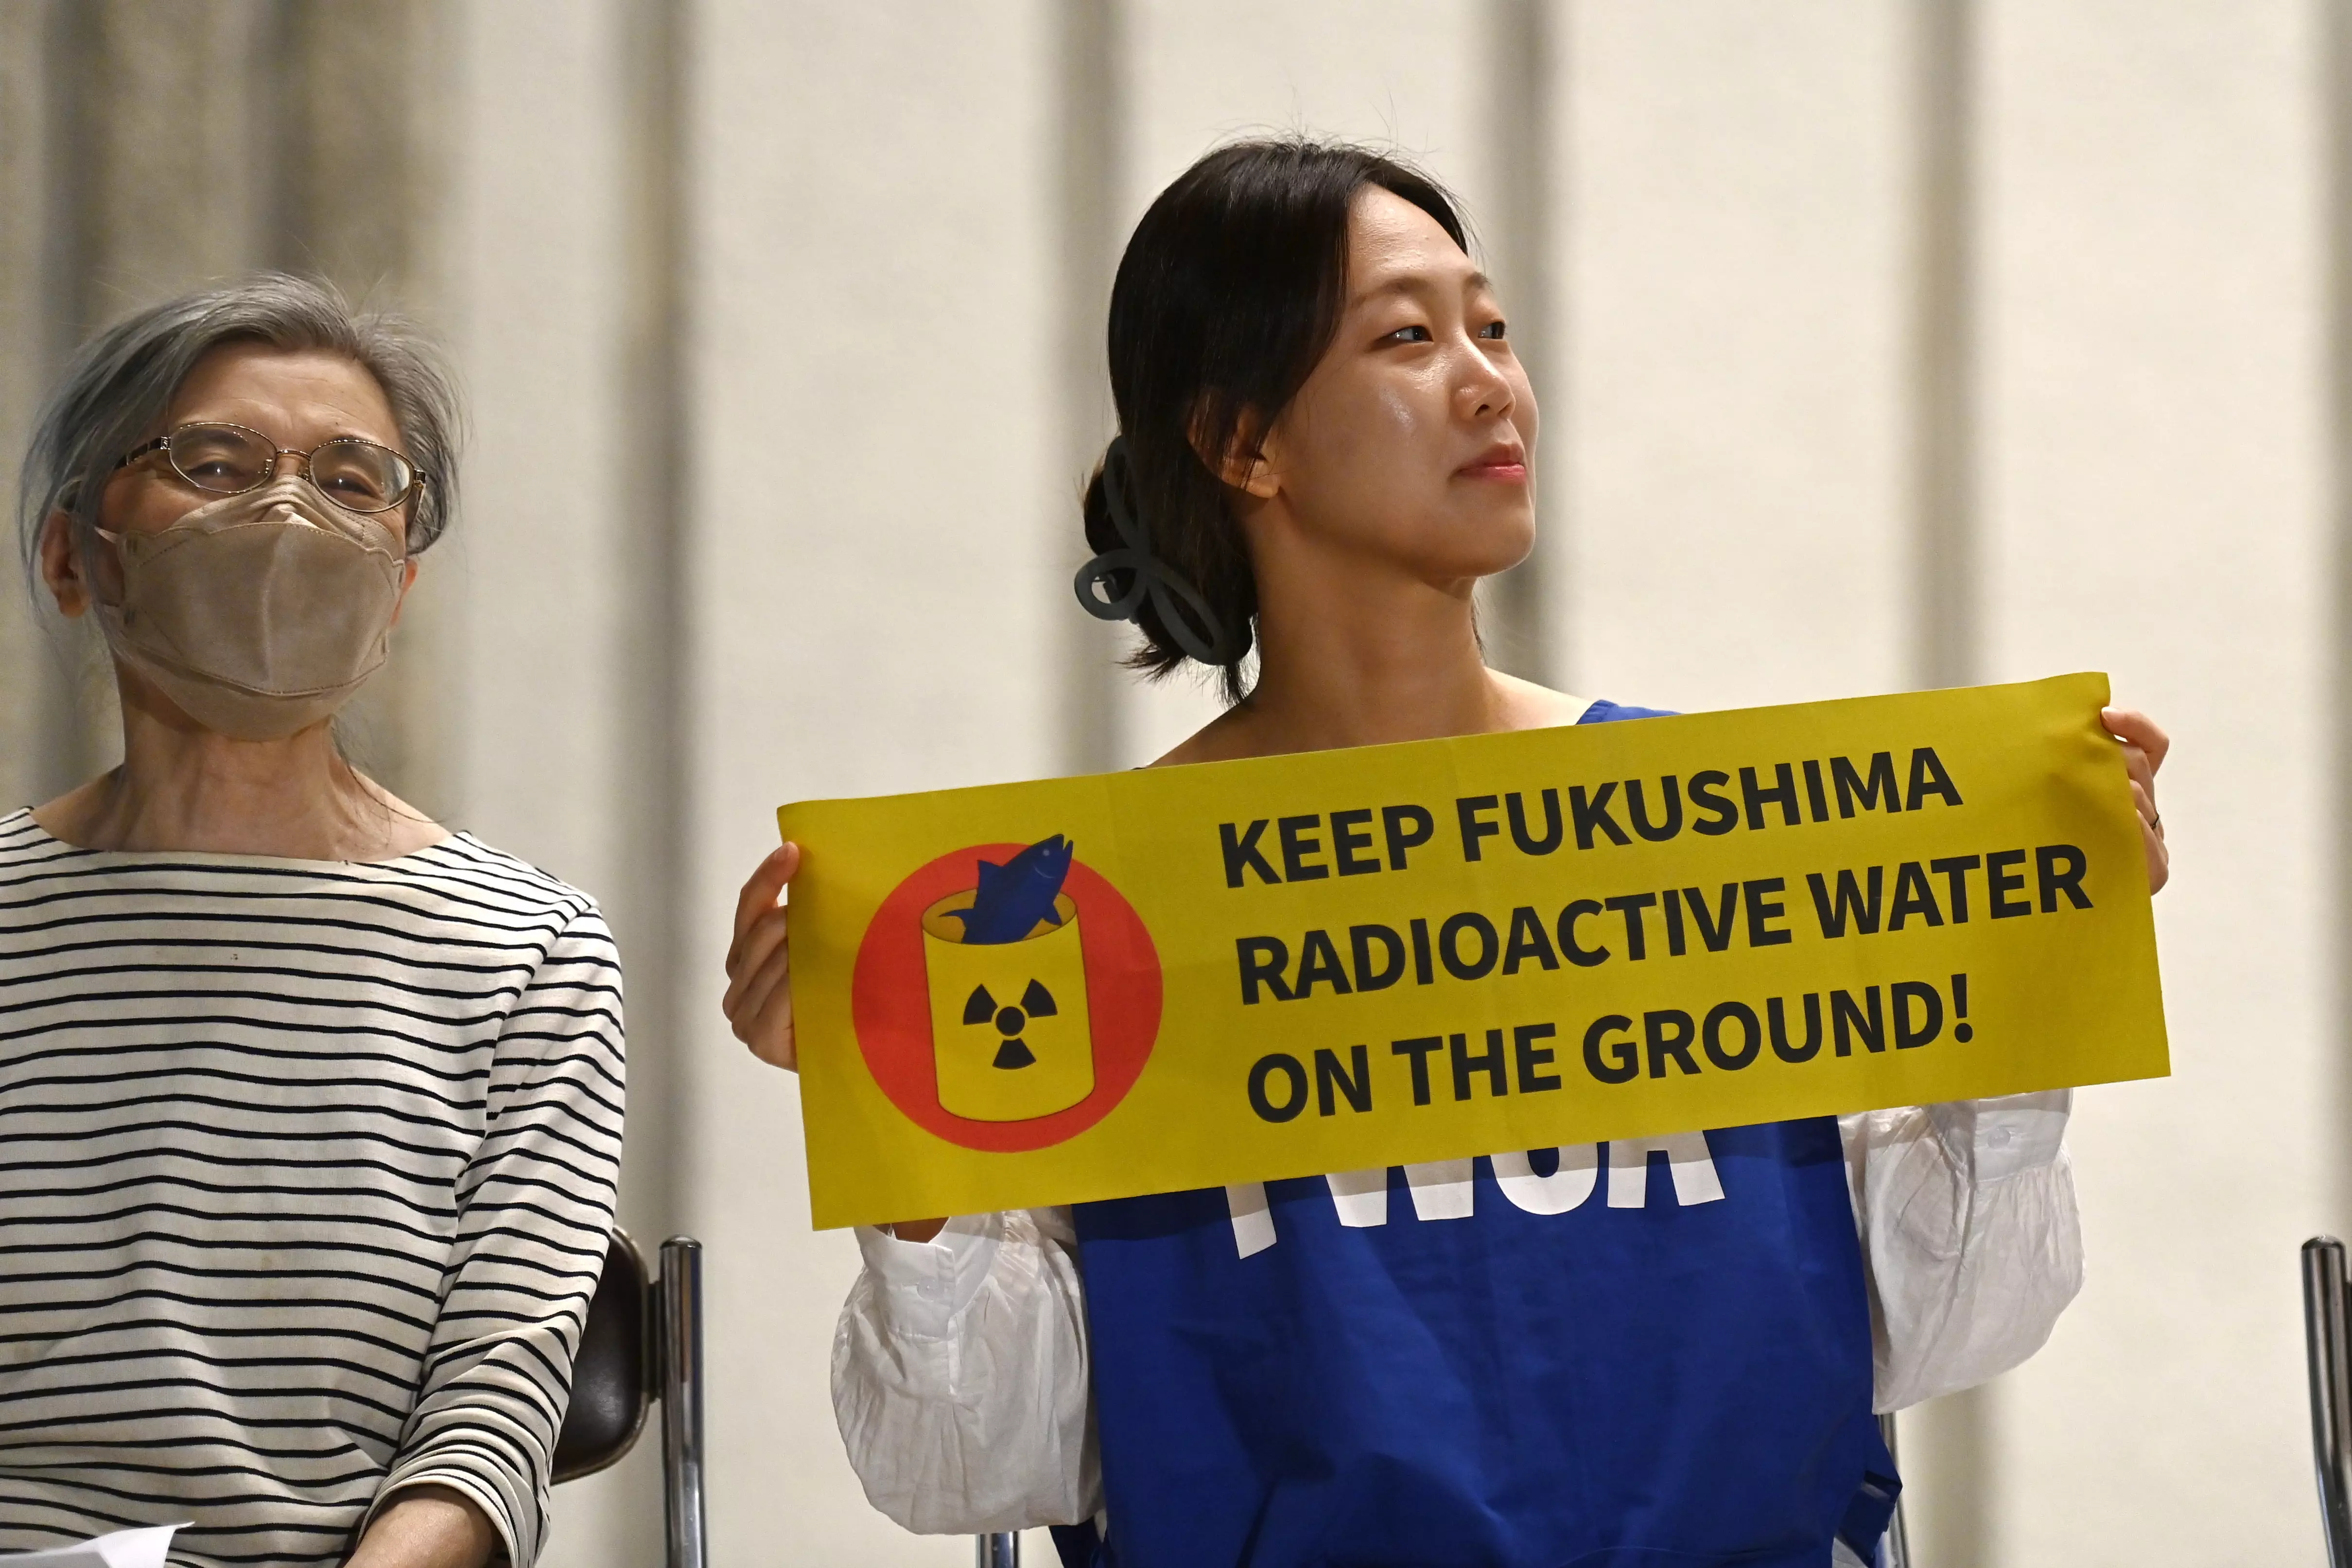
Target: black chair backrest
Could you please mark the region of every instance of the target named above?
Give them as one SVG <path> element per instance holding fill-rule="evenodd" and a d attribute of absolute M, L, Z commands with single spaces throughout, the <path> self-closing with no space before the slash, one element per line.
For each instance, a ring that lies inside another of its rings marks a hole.
<path fill-rule="evenodd" d="M 592 1300 L 573 1368 L 572 1397 L 556 1446 L 552 1479 L 559 1484 L 604 1469 L 623 1458 L 639 1436 L 654 1394 L 648 1302 L 648 1276 L 645 1260 L 625 1231 L 613 1230 L 606 1259 Z"/>

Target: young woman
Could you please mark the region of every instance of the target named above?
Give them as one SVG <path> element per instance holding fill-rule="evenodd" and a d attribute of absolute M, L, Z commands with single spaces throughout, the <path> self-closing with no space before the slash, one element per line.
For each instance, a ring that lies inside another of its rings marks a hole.
<path fill-rule="evenodd" d="M 96 618 L 113 660 L 125 743 L 122 765 L 39 807 L 0 818 L 0 1548 L 40 1548 L 130 1526 L 183 1522 L 171 1558 L 184 1568 L 478 1568 L 495 1556 L 530 1568 L 544 1535 L 551 1459 L 584 1311 L 607 1247 L 623 1122 L 621 977 L 607 929 L 589 898 L 400 802 L 342 759 L 331 714 L 381 665 L 418 555 L 450 519 L 457 406 L 446 378 L 403 330 L 300 279 L 268 276 L 142 310 L 86 344 L 47 405 L 23 472 L 27 553 L 64 616 Z"/>
<path fill-rule="evenodd" d="M 1812 1567 L 1872 1560 L 1899 1486 L 1873 1415 L 1984 1380 L 2030 1356 L 2079 1286 L 2080 1247 L 2060 1093 L 1682 1135 L 1612 1147 L 1605 1203 L 1531 1196 L 1528 1154 L 1265 1184 L 1276 1241 L 1244 1232 L 1216 1191 L 861 1230 L 866 1267 L 843 1312 L 834 1353 L 835 1403 L 851 1458 L 877 1507 L 915 1531 L 978 1531 L 1094 1521 L 1101 1533 L 1064 1532 L 1065 1555 L 1131 1568 L 1334 1564 Z M 1483 665 L 1472 588 L 1528 553 L 1537 405 L 1445 195 L 1411 168 L 1357 149 L 1289 141 L 1234 145 L 1203 158 L 1153 204 L 1125 253 L 1112 300 L 1108 351 L 1121 434 L 1087 494 L 1089 609 L 1135 612 L 1149 672 L 1199 659 L 1220 667 L 1234 703 L 1162 765 L 1640 716 L 1647 711 L 1547 690 Z M 727 1013 L 763 1059 L 793 1066 L 788 946 L 778 895 L 798 863 L 788 845 L 753 875 L 740 903 Z M 2145 822 L 2151 883 L 2166 874 L 2151 789 L 2165 738 L 2142 718 L 2115 711 Z M 1255 638 L 1259 674 L 1244 693 L 1240 658 Z M 1665 1153 L 1671 1180 L 1647 1181 L 1650 1152 Z M 1597 1169 L 1589 1149 L 1559 1152 L 1561 1164 Z"/>

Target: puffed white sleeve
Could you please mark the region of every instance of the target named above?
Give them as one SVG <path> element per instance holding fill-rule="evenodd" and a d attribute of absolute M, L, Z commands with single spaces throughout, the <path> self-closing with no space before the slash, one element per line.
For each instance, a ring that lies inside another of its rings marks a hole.
<path fill-rule="evenodd" d="M 872 1505 L 904 1528 L 921 1533 L 982 1533 L 1081 1522 L 1102 1507 L 1091 1408 L 1083 1294 L 1068 1210 L 1046 1209 L 953 1218 L 932 1242 L 913 1244 L 866 1226 L 856 1231 L 865 1263 L 838 1320 L 832 1360 L 832 1396 L 849 1459 Z"/>
<path fill-rule="evenodd" d="M 1841 1119 L 1841 1130 L 1872 1297 L 1876 1410 L 1891 1411 L 1986 1381 L 2024 1362 L 2042 1346 L 2083 1281 L 2082 1239 L 2072 1168 L 2063 1143 L 2072 1091 L 2056 1091 L 1874 1111 Z"/>

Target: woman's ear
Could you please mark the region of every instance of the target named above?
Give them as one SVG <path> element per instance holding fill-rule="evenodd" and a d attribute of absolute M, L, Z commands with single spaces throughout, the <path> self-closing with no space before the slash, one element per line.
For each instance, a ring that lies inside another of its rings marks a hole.
<path fill-rule="evenodd" d="M 419 563 L 413 554 L 404 561 L 401 584 L 390 625 L 397 627 L 407 595 L 415 581 Z"/>
<path fill-rule="evenodd" d="M 1228 452 L 1222 477 L 1226 484 L 1262 500 L 1273 499 L 1280 490 L 1279 471 L 1270 450 L 1271 441 L 1244 447 L 1238 440 Z"/>
<path fill-rule="evenodd" d="M 1221 451 L 1212 450 L 1217 445 L 1211 420 L 1205 417 L 1196 421 L 1193 443 L 1196 452 L 1225 485 L 1261 500 L 1271 500 L 1279 490 L 1278 469 L 1270 449 L 1275 438 L 1273 431 L 1265 427 L 1255 411 L 1247 411 L 1236 421 Z"/>
<path fill-rule="evenodd" d="M 53 510 L 44 521 L 37 549 L 39 569 L 44 583 L 51 592 L 61 616 L 76 619 L 87 612 L 93 599 L 79 552 L 74 546 L 72 518 L 65 510 Z"/>

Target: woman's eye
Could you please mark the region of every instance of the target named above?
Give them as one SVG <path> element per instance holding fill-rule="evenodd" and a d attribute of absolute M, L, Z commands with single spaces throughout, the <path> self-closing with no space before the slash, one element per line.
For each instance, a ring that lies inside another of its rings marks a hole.
<path fill-rule="evenodd" d="M 1399 329 L 1388 334 L 1386 341 L 1402 342 L 1423 342 L 1434 341 L 1429 329 L 1422 325 L 1414 325 Z"/>
<path fill-rule="evenodd" d="M 1499 341 L 1507 337 L 1506 322 L 1498 320 L 1481 327 L 1477 335 L 1485 339 Z"/>

